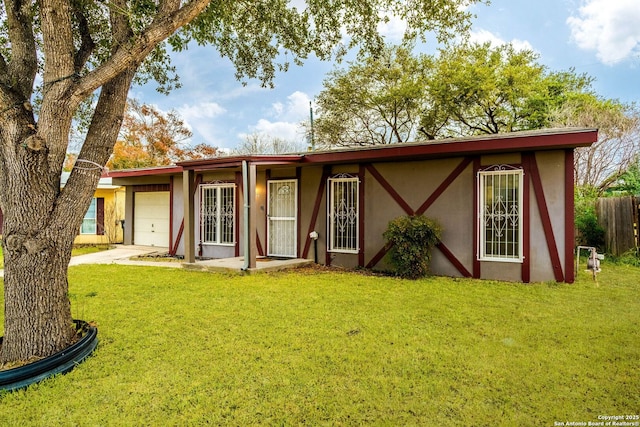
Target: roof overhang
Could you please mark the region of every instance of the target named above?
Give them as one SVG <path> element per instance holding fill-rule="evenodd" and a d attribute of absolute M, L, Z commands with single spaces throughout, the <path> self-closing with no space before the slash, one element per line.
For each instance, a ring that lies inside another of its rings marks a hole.
<path fill-rule="evenodd" d="M 598 130 L 589 128 L 557 128 L 539 130 L 505 133 L 411 143 L 404 143 L 328 150 L 294 154 L 272 155 L 247 155 L 219 157 L 181 162 L 174 166 L 112 171 L 107 176 L 114 178 L 130 178 L 181 174 L 185 170 L 204 172 L 229 168 L 240 168 L 244 162 L 263 167 L 319 165 L 325 164 L 422 160 L 479 155 L 572 149 L 591 146 L 598 139 Z"/>
<path fill-rule="evenodd" d="M 188 161 L 177 163 L 186 170 L 196 170 L 194 171 L 228 168 L 236 168 L 241 166 L 244 161 L 256 165 L 267 165 L 271 166 L 284 165 L 293 165 L 301 163 L 304 157 L 303 154 L 286 154 L 282 155 L 258 155 L 236 156 L 221 157 Z"/>
<path fill-rule="evenodd" d="M 310 153 L 305 155 L 304 163 L 343 163 L 348 162 L 418 160 L 475 155 L 483 155 L 516 152 L 545 151 L 549 150 L 570 149 L 589 146 L 597 141 L 597 129 L 583 129 L 567 128 L 565 129 L 551 129 L 538 131 L 516 132 L 492 135 L 487 135 L 438 141 L 377 146 L 358 149 L 338 150 Z"/>
<path fill-rule="evenodd" d="M 170 175 L 181 174 L 183 170 L 182 166 L 173 166 L 132 169 L 109 171 L 105 176 L 113 178 L 130 178 L 143 176 L 147 176 Z"/>

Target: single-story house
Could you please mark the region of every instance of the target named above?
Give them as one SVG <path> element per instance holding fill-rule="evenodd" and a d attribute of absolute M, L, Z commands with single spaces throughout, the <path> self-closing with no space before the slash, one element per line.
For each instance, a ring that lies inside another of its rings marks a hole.
<path fill-rule="evenodd" d="M 74 241 L 74 244 L 87 245 L 100 244 L 123 243 L 123 229 L 125 198 L 125 187 L 112 184 L 112 177 L 100 177 L 100 179 L 89 207 L 84 217 L 83 222 Z M 63 188 L 71 174 L 68 172 L 63 172 L 61 176 L 61 185 Z M 0 210 L 0 234 L 2 234 L 2 213 Z"/>
<path fill-rule="evenodd" d="M 372 146 L 294 154 L 233 156 L 181 162 L 177 166 L 110 172 L 113 184 L 126 186 L 125 243 L 162 246 L 192 263 L 196 257 L 217 258 L 244 256 L 246 268 L 254 268 L 258 256 L 315 259 L 321 264 L 385 269 L 387 248 L 382 235 L 389 221 L 399 216 L 423 214 L 439 221 L 443 228 L 443 236 L 432 257 L 431 270 L 440 275 L 527 282 L 542 281 L 574 282 L 574 148 L 589 146 L 597 140 L 597 129 L 563 128 L 381 146 Z"/>

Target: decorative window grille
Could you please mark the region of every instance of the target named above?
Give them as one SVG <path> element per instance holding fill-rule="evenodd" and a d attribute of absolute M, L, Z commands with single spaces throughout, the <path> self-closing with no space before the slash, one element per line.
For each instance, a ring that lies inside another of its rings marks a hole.
<path fill-rule="evenodd" d="M 97 230 L 97 198 L 92 198 L 91 202 L 87 211 L 84 216 L 80 231 L 80 234 L 96 234 Z"/>
<path fill-rule="evenodd" d="M 220 244 L 222 245 L 235 243 L 235 185 L 231 184 L 205 184 L 200 186 L 201 190 L 201 239 L 202 243 L 211 244 Z"/>
<path fill-rule="evenodd" d="M 359 207 L 358 194 L 359 182 L 357 177 L 353 177 L 345 174 L 328 179 L 329 199 L 329 251 L 337 252 L 358 253 L 358 233 Z"/>
<path fill-rule="evenodd" d="M 523 214 L 522 210 L 523 200 L 522 192 L 523 182 L 523 171 L 510 166 L 500 165 L 478 172 L 479 198 L 479 214 L 480 230 L 479 260 L 485 260 L 515 262 L 521 262 L 523 258 L 522 251 L 523 232 L 522 228 Z"/>

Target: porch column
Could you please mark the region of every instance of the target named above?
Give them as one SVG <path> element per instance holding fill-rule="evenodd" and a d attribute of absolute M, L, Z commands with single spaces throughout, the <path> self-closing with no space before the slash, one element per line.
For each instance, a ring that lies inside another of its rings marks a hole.
<path fill-rule="evenodd" d="M 134 194 L 133 189 L 131 185 L 127 185 L 125 192 L 125 212 L 123 236 L 123 243 L 126 245 L 130 245 L 134 244 L 133 239 L 134 213 L 134 206 L 133 208 L 134 200 Z"/>
<path fill-rule="evenodd" d="M 195 249 L 194 206 L 194 199 L 191 195 L 195 194 L 194 189 L 194 171 L 190 170 L 183 170 L 183 190 L 184 216 L 184 261 L 187 263 L 195 263 Z"/>
<path fill-rule="evenodd" d="M 245 204 L 244 209 L 244 234 L 243 238 L 244 244 L 244 258 L 245 256 L 244 268 L 252 269 L 256 268 L 257 249 L 256 240 L 257 227 L 256 212 L 256 165 L 243 160 L 243 191 Z"/>

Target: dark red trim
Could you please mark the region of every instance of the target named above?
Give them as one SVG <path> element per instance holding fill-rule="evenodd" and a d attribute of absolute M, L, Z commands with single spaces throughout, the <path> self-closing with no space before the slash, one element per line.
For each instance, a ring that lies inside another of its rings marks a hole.
<path fill-rule="evenodd" d="M 422 215 L 442 194 L 449 186 L 467 167 L 471 163 L 473 159 L 471 158 L 464 158 L 460 163 L 448 176 L 429 197 L 416 211 L 416 215 Z"/>
<path fill-rule="evenodd" d="M 169 176 L 169 197 L 170 201 L 169 210 L 169 243 L 170 255 L 176 255 L 171 253 L 174 239 L 173 241 L 174 210 L 173 206 L 174 202 L 174 176 Z"/>
<path fill-rule="evenodd" d="M 522 164 L 524 172 L 523 179 L 523 204 L 522 208 L 523 212 L 523 224 L 520 225 L 523 227 L 523 240 L 521 248 L 523 252 L 523 261 L 521 267 L 521 280 L 525 283 L 530 283 L 531 279 L 531 243 L 530 230 L 531 226 L 530 195 L 530 184 L 531 156 L 536 155 L 531 153 L 522 153 Z"/>
<path fill-rule="evenodd" d="M 302 253 L 302 258 L 307 259 L 311 243 L 310 233 L 314 231 L 316 224 L 323 195 L 325 194 L 326 183 L 328 179 L 331 174 L 331 167 L 324 167 L 322 175 L 320 181 L 310 221 L 305 243 L 304 249 Z"/>
<path fill-rule="evenodd" d="M 256 165 L 288 165 L 300 162 L 304 155 L 293 154 L 295 155 L 257 155 L 235 156 L 228 156 L 205 159 L 192 160 L 178 163 L 181 168 L 197 170 L 208 170 L 212 165 L 213 168 L 238 167 L 242 166 L 242 161 L 247 161 Z"/>
<path fill-rule="evenodd" d="M 472 275 L 447 247 L 440 241 L 436 246 L 441 252 L 456 268 L 462 275 L 464 277 L 472 277 Z"/>
<path fill-rule="evenodd" d="M 366 164 L 365 167 L 368 172 L 375 178 L 386 191 L 403 210 L 409 215 L 414 215 L 414 211 L 383 176 L 379 172 L 374 166 L 370 164 Z"/>
<path fill-rule="evenodd" d="M 170 250 L 170 255 L 174 257 L 177 252 L 177 250 L 184 231 L 184 218 L 181 223 L 177 234 L 176 239 L 171 249 Z"/>
<path fill-rule="evenodd" d="M 124 178 L 144 176 L 160 175 L 171 174 L 181 174 L 183 170 L 182 166 L 174 166 L 164 167 L 157 167 L 137 169 L 121 170 L 109 171 L 108 174 L 104 175 L 105 177 L 118 178 Z"/>
<path fill-rule="evenodd" d="M 479 258 L 479 211 L 478 176 L 478 172 L 481 168 L 481 161 L 480 157 L 476 157 L 473 161 L 473 221 L 474 219 L 473 228 L 472 244 L 473 250 L 473 258 L 472 277 L 478 279 L 481 277 L 481 264 Z"/>
<path fill-rule="evenodd" d="M 386 245 L 380 249 L 369 262 L 366 266 L 366 268 L 373 268 L 383 258 L 391 247 L 391 245 L 388 246 Z"/>
<path fill-rule="evenodd" d="M 565 282 L 569 283 L 573 283 L 575 279 L 574 262 L 574 255 L 573 250 L 575 243 L 575 219 L 574 214 L 575 210 L 574 201 L 574 149 L 567 149 L 565 152 L 565 237 L 565 264 L 564 268 L 565 274 Z"/>
<path fill-rule="evenodd" d="M 257 230 L 256 231 L 256 243 L 258 254 L 258 255 L 263 256 L 265 256 L 265 252 L 264 251 L 261 243 L 259 234 Z"/>
<path fill-rule="evenodd" d="M 358 250 L 358 266 L 362 268 L 365 264 L 365 190 L 365 167 L 370 165 L 359 164 L 358 178 L 360 182 L 358 188 L 359 192 L 358 199 L 359 197 L 358 205 L 359 203 L 358 214 L 359 215 L 358 222 L 359 231 Z"/>
<path fill-rule="evenodd" d="M 372 165 L 366 165 L 366 168 L 392 197 L 403 209 L 409 215 L 422 215 L 444 192 L 467 167 L 472 162 L 473 158 L 465 158 L 460 163 L 447 177 L 425 201 L 415 213 L 413 210 L 404 200 L 379 173 Z M 386 254 L 390 248 L 385 246 L 366 264 L 366 268 L 373 268 Z M 362 264 L 364 264 L 364 259 Z"/>
<path fill-rule="evenodd" d="M 297 199 L 296 203 L 297 205 L 297 209 L 296 216 L 297 214 L 296 223 L 296 258 L 300 257 L 301 251 L 301 189 L 301 167 L 296 167 L 296 195 Z"/>
<path fill-rule="evenodd" d="M 583 146 L 588 146 L 597 141 L 597 129 L 553 129 L 549 130 L 497 134 L 439 141 L 428 144 L 421 143 L 411 144 L 396 144 L 363 149 L 334 150 L 329 152 L 313 153 L 306 154 L 301 160 L 306 163 L 336 163 L 416 160 L 462 156 L 472 156 L 484 154 L 497 154 L 501 153 L 534 151 L 556 149 L 565 149 Z"/>
<path fill-rule="evenodd" d="M 96 200 L 96 235 L 105 235 L 105 226 L 104 222 L 105 218 L 105 199 L 99 196 Z"/>
<path fill-rule="evenodd" d="M 177 252 L 180 241 L 184 232 L 184 218 L 183 216 L 175 241 L 170 249 L 170 255 L 174 256 Z M 201 174 L 197 174 L 195 181 L 194 186 L 191 192 L 191 198 L 195 197 L 195 193 L 203 178 Z M 171 241 L 170 244 L 171 246 Z"/>
<path fill-rule="evenodd" d="M 132 187 L 132 191 L 135 192 L 155 192 L 170 191 L 170 184 L 149 184 L 145 185 L 133 185 Z"/>
<path fill-rule="evenodd" d="M 265 244 L 263 252 L 263 257 L 267 254 L 269 250 L 269 201 L 270 187 L 269 182 L 271 179 L 271 169 L 265 169 L 265 179 L 264 183 L 265 187 L 265 207 L 266 211 L 262 218 L 263 222 L 263 226 L 265 231 Z M 257 224 L 259 220 L 256 214 L 256 237 L 259 237 L 259 234 Z M 257 183 L 258 179 L 256 174 L 256 190 L 258 185 Z M 250 204 L 255 204 L 255 200 L 250 202 Z"/>
<path fill-rule="evenodd" d="M 558 282 L 564 282 L 564 276 L 560 259 L 549 213 L 539 172 L 536 160 L 534 156 L 530 156 L 530 167 L 531 171 L 530 176 L 532 182 L 541 219 L 554 274 L 555 280 Z"/>

